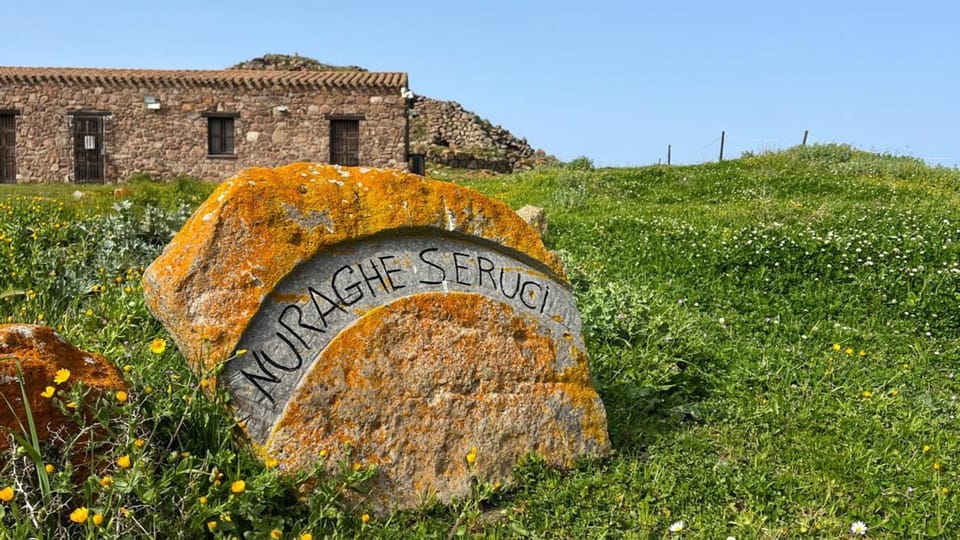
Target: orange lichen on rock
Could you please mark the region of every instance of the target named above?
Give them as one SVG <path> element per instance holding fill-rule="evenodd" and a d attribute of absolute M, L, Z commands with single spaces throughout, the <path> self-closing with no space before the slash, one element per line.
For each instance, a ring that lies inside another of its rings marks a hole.
<path fill-rule="evenodd" d="M 432 229 L 488 240 L 538 262 L 562 279 L 563 271 L 557 256 L 545 248 L 539 235 L 507 206 L 464 187 L 398 171 L 333 166 L 313 163 L 297 163 L 274 169 L 250 168 L 223 182 L 201 206 L 144 274 L 144 289 L 149 306 L 173 336 L 182 352 L 197 366 L 212 367 L 230 355 L 251 317 L 256 313 L 264 297 L 272 292 L 279 281 L 298 265 L 344 241 L 357 240 L 393 230 Z"/>
<path fill-rule="evenodd" d="M 380 466 L 367 502 L 376 511 L 415 507 L 431 497 L 445 502 L 468 494 L 472 477 L 506 483 L 517 460 L 534 451 L 554 466 L 569 467 L 577 457 L 604 455 L 610 449 L 604 408 L 590 381 L 585 354 L 565 342 L 557 343 L 534 317 L 482 295 L 470 293 L 426 293 L 403 298 L 371 311 L 342 332 L 326 347 L 289 401 L 264 448 L 290 470 L 309 468 L 322 449 L 331 453 L 327 461 L 334 468 L 345 455 L 342 441 L 352 441 L 351 460 Z M 570 346 L 573 365 L 558 365 L 558 346 Z M 475 463 L 470 466 L 464 456 L 475 447 Z"/>
<path fill-rule="evenodd" d="M 65 341 L 50 327 L 18 324 L 0 325 L 0 392 L 12 406 L 12 410 L 5 403 L 0 406 L 0 431 L 21 432 L 28 424 L 22 396 L 17 368 L 18 362 L 22 371 L 23 383 L 40 440 L 48 440 L 56 436 L 62 437 L 64 432 L 78 429 L 56 407 L 51 400 L 55 393 L 69 387 L 74 381 L 82 381 L 86 387 L 101 391 L 126 389 L 120 369 L 100 355 L 82 351 Z M 0 437 L 0 449 L 6 449 L 10 438 L 5 435 Z"/>

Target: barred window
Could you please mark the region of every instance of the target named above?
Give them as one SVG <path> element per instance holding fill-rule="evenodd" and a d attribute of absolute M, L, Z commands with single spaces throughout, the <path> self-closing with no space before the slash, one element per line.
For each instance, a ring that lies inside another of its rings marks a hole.
<path fill-rule="evenodd" d="M 234 126 L 235 118 L 223 116 L 210 116 L 208 119 L 208 155 L 234 155 Z"/>

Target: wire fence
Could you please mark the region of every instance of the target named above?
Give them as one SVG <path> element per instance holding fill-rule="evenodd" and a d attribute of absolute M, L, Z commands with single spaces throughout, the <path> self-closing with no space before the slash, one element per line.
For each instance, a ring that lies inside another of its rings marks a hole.
<path fill-rule="evenodd" d="M 736 138 L 735 142 L 740 152 L 759 154 L 767 152 L 780 150 L 798 145 L 804 146 L 808 145 L 809 130 L 804 130 L 802 137 L 754 138 Z M 685 149 L 685 154 L 698 157 L 698 163 L 703 163 L 724 160 L 727 140 L 726 131 L 722 131 L 720 135 L 711 141 L 696 148 L 692 151 Z M 955 168 L 960 167 L 960 156 L 931 156 L 904 154 L 932 165 L 940 165 Z M 674 148 L 673 144 L 668 144 L 665 158 L 658 159 L 658 164 L 674 165 Z"/>

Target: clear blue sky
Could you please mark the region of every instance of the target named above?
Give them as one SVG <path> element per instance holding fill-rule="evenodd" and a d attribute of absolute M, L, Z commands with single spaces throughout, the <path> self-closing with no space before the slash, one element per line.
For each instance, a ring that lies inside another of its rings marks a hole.
<path fill-rule="evenodd" d="M 270 52 L 296 53 L 334 64 L 353 64 L 380 71 L 407 71 L 415 93 L 455 101 L 566 161 L 582 154 L 603 165 L 640 165 L 665 160 L 667 144 L 672 144 L 674 163 L 693 163 L 716 159 L 721 130 L 727 131 L 726 155 L 793 146 L 808 129 L 811 142 L 845 142 L 870 151 L 912 155 L 949 166 L 960 166 L 960 2 L 919 0 L 743 1 L 489 1 L 423 0 L 408 2 L 258 0 L 92 1 L 4 0 L 1 5 L 0 65 L 217 69 Z"/>

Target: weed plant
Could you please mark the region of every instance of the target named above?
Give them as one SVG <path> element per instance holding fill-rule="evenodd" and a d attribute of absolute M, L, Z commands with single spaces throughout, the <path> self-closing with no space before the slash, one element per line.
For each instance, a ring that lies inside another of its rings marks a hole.
<path fill-rule="evenodd" d="M 68 453 L 20 441 L 0 462 L 0 537 L 210 537 L 567 538 L 953 538 L 960 536 L 960 434 L 957 372 L 960 352 L 960 172 L 901 157 L 869 154 L 841 145 L 803 147 L 699 166 L 622 169 L 559 167 L 488 179 L 460 180 L 517 208 L 528 203 L 545 207 L 551 223 L 547 243 L 563 256 L 583 318 L 593 377 L 607 407 L 613 455 L 560 473 L 532 455 L 516 468 L 514 484 L 502 487 L 479 482 L 471 496 L 448 507 L 434 505 L 373 520 L 342 502 L 339 493 L 361 486 L 371 470 L 289 477 L 257 459 L 236 434 L 236 426 L 219 395 L 204 391 L 205 380 L 189 370 L 168 337 L 146 310 L 138 281 L 143 270 L 209 188 L 183 179 L 177 184 L 135 183 L 129 200 L 116 203 L 109 192 L 93 190 L 78 201 L 60 186 L 46 194 L 17 186 L 0 194 L 0 320 L 49 324 L 82 348 L 102 353 L 123 367 L 131 391 L 122 403 L 113 394 L 83 399 L 84 389 L 64 383 L 51 398 L 64 405 L 83 402 L 101 431 L 89 475 L 79 477 Z M 318 487 L 305 496 L 297 488 L 307 478 Z M 80 507 L 88 509 L 82 524 L 70 519 Z"/>

